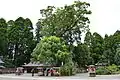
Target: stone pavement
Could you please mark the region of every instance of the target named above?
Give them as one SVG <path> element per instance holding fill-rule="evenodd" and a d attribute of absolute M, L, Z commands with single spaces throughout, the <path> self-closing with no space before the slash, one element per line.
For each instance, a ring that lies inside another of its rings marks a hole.
<path fill-rule="evenodd" d="M 31 74 L 25 74 L 18 76 L 17 76 L 14 74 L 4 74 L 0 75 L 0 80 L 120 80 L 120 74 L 118 75 L 98 75 L 95 77 L 88 77 L 88 73 L 81 73 L 83 74 L 78 74 L 74 76 L 70 76 L 58 77 L 47 77 L 39 76 L 41 77 L 37 76 L 37 75 L 36 73 L 34 77 L 31 76 Z"/>

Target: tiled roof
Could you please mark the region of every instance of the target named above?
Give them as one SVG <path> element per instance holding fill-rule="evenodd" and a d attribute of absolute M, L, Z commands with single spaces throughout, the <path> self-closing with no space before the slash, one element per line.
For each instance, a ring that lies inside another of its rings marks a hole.
<path fill-rule="evenodd" d="M 25 65 L 22 66 L 25 67 L 39 67 L 42 66 L 40 67 L 47 66 L 51 66 L 49 65 L 43 64 L 35 62 L 31 63 L 33 62 L 31 62 Z"/>
<path fill-rule="evenodd" d="M 6 68 L 4 66 L 0 66 L 0 68 Z"/>

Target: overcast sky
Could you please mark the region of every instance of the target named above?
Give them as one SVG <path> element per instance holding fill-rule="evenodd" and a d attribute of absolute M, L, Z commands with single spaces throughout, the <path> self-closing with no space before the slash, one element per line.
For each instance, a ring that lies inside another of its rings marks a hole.
<path fill-rule="evenodd" d="M 116 30 L 120 30 L 120 0 L 80 0 L 82 1 L 86 1 L 90 3 L 91 5 L 90 10 L 91 8 L 92 14 L 90 17 L 91 25 L 90 23 L 90 28 L 92 33 L 95 32 L 97 32 L 103 36 L 107 33 L 108 35 L 113 34 Z M 0 0 L 0 17 L 5 18 L 7 21 L 11 19 L 14 20 L 21 16 L 21 17 L 28 18 L 26 17 L 30 18 L 33 23 L 34 27 L 37 21 L 40 17 L 40 9 L 46 8 L 49 5 L 53 5 L 58 7 L 63 6 L 66 4 L 72 4 L 74 0 Z"/>

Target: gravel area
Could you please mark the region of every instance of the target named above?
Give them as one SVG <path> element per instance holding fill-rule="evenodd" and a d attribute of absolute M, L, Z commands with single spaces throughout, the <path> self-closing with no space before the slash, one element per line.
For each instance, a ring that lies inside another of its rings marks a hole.
<path fill-rule="evenodd" d="M 0 75 L 0 80 L 120 80 L 120 74 L 118 75 L 98 75 L 95 77 L 90 77 L 89 78 L 88 73 L 81 73 L 83 74 L 78 74 L 74 76 L 70 76 L 58 77 L 47 77 L 39 76 L 41 77 L 37 76 L 37 74 L 35 74 L 35 76 L 32 77 L 31 74 L 25 74 L 18 76 L 17 76 L 14 74 L 4 74 Z"/>

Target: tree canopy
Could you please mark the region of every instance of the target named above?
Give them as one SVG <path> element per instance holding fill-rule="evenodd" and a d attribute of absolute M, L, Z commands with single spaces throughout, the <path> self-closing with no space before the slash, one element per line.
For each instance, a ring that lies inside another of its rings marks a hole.
<path fill-rule="evenodd" d="M 6 20 L 2 18 L 0 20 L 0 56 L 1 56 L 5 57 L 3 58 L 6 64 L 4 65 L 7 67 L 13 67 L 23 65 L 24 63 L 28 63 L 30 61 L 31 55 L 32 52 L 35 46 L 35 42 L 32 30 L 33 30 L 33 28 L 31 20 L 28 18 L 24 19 L 23 17 L 20 17 L 14 21 L 13 20 L 9 20 L 7 23 Z"/>
<path fill-rule="evenodd" d="M 44 9 L 40 10 L 40 12 L 42 16 L 42 18 L 40 18 L 38 22 L 40 24 L 37 26 L 42 26 L 41 31 L 40 33 L 44 36 L 55 36 L 63 38 L 68 44 L 73 44 L 75 42 L 80 42 L 81 40 L 81 33 L 84 32 L 88 31 L 89 29 L 89 23 L 90 23 L 89 19 L 86 15 L 92 14 L 91 13 L 90 9 L 89 11 L 88 9 L 90 5 L 90 4 L 85 2 L 75 1 L 74 4 L 70 5 L 66 5 L 63 7 L 57 8 L 53 6 L 48 6 L 47 9 Z"/>
<path fill-rule="evenodd" d="M 68 62 L 67 61 L 70 57 L 70 53 L 67 49 L 67 45 L 66 47 L 64 40 L 63 42 L 60 38 L 53 36 L 49 36 L 51 37 L 46 37 L 41 40 L 37 45 L 35 49 L 33 50 L 32 57 L 33 57 L 32 60 L 35 61 L 39 61 L 43 63 L 48 63 L 53 65 L 57 65 L 60 66 L 62 62 L 64 63 Z"/>

